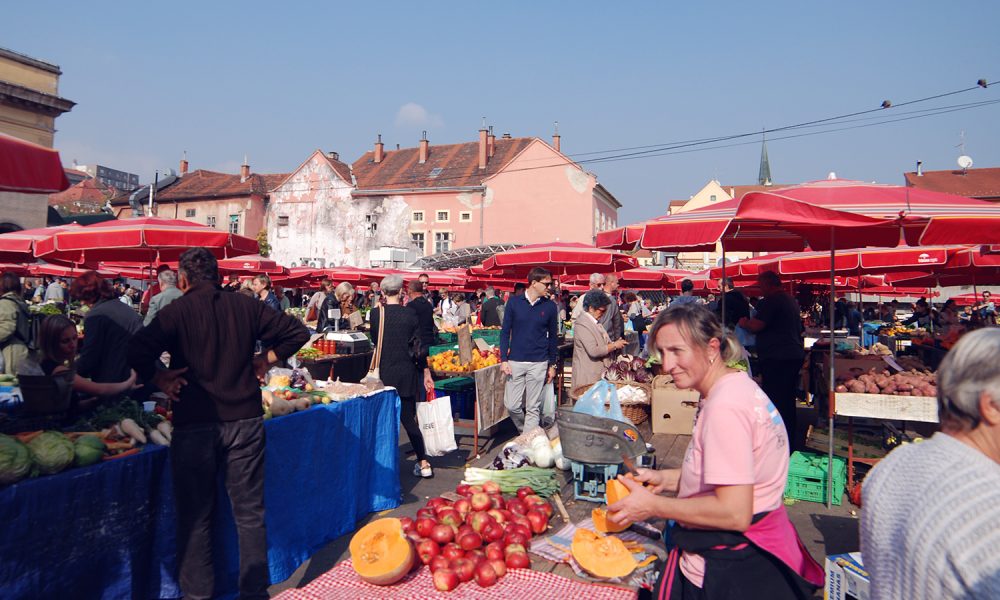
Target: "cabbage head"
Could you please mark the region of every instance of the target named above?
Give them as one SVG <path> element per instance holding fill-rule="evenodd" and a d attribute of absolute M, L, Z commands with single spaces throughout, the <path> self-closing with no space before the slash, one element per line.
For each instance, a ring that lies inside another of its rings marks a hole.
<path fill-rule="evenodd" d="M 6 485 L 14 483 L 26 477 L 30 472 L 33 465 L 29 448 L 15 438 L 0 434 L 0 485 Z"/>
<path fill-rule="evenodd" d="M 75 457 L 74 445 L 68 438 L 58 431 L 45 431 L 30 441 L 28 446 L 31 451 L 32 457 L 41 474 L 53 474 L 61 471 L 73 464 Z"/>
<path fill-rule="evenodd" d="M 75 455 L 74 465 L 80 467 L 92 465 L 101 461 L 104 455 L 105 444 L 97 436 L 91 435 L 79 436 L 74 445 Z"/>

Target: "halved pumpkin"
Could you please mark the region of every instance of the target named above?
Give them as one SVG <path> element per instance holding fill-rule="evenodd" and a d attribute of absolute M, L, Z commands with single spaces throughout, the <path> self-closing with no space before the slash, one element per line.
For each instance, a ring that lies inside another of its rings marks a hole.
<path fill-rule="evenodd" d="M 628 523 L 622 524 L 618 524 L 611 521 L 607 518 L 607 512 L 606 508 L 596 508 L 592 510 L 592 519 L 596 530 L 603 533 L 616 533 L 624 531 L 630 527 Z"/>
<path fill-rule="evenodd" d="M 578 529 L 575 533 L 571 547 L 572 556 L 584 570 L 597 577 L 606 578 L 624 577 L 632 573 L 637 567 L 637 562 L 621 540 L 614 536 L 603 536 L 585 529 Z"/>
<path fill-rule="evenodd" d="M 416 559 L 416 554 L 409 540 L 403 531 L 401 521 L 396 518 L 383 518 L 368 524 L 355 533 L 350 542 L 349 546 L 353 567 L 359 576 L 366 582 L 377 585 L 391 585 L 403 578 L 412 568 Z"/>
<path fill-rule="evenodd" d="M 630 493 L 626 486 L 616 479 L 611 479 L 606 482 L 606 501 L 609 506 L 619 501 L 629 495 Z"/>

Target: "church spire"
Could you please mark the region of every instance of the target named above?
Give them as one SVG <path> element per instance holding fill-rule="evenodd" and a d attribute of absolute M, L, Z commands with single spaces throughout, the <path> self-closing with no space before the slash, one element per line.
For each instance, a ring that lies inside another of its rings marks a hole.
<path fill-rule="evenodd" d="M 762 131 L 762 145 L 758 181 L 758 185 L 768 186 L 772 185 L 772 181 L 766 145 L 766 138 Z"/>

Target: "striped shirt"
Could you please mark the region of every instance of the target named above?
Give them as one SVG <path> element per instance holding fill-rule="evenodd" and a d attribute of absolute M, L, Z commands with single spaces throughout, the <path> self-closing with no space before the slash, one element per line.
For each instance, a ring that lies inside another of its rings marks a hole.
<path fill-rule="evenodd" d="M 1000 464 L 968 445 L 943 433 L 937 433 L 929 440 L 896 448 L 870 472 L 863 482 L 863 506 L 860 526 L 861 544 L 864 565 L 871 578 L 871 599 L 886 599 L 935 600 L 957 598 L 1000 599 Z"/>

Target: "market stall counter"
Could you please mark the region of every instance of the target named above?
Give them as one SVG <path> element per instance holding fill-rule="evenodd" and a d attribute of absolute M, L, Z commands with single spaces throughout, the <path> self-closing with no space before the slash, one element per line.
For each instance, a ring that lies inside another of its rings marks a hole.
<path fill-rule="evenodd" d="M 176 598 L 182 596 L 176 579 L 175 516 L 167 448 L 149 445 L 138 454 L 0 488 L 0 558 L 0 598 Z M 395 508 L 400 502 L 398 451 L 399 396 L 389 388 L 365 397 L 315 407 L 266 422 L 265 503 L 271 582 L 286 580 L 301 563 L 328 542 L 354 529 L 357 521 L 370 512 Z M 238 550 L 231 510 L 220 479 L 215 540 L 217 594 L 234 595 L 238 570 Z"/>

